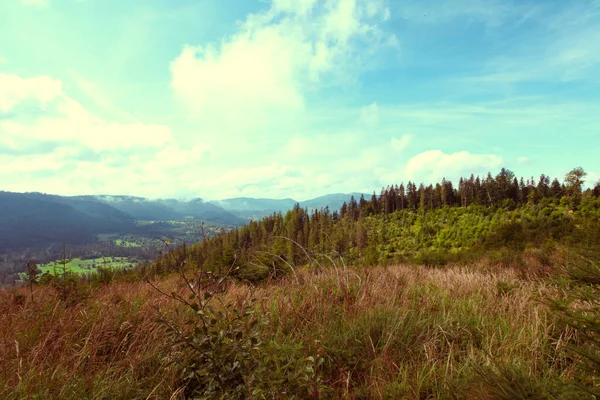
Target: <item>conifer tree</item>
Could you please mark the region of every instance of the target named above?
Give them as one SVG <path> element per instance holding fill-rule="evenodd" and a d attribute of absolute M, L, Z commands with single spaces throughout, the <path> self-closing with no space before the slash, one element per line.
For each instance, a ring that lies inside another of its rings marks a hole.
<path fill-rule="evenodd" d="M 375 191 L 374 191 L 371 197 L 371 202 L 370 200 L 372 210 L 374 214 L 378 214 L 379 212 L 379 206 L 377 197 Z"/>

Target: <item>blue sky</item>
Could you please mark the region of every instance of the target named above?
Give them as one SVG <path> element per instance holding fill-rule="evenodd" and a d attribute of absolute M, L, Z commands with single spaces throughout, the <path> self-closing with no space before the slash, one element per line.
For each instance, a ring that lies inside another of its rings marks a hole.
<path fill-rule="evenodd" d="M 390 0 L 177 0 L 10 0 L 0 2 L 0 190 L 68 194 L 128 194 L 152 197 L 198 197 L 213 199 L 242 196 L 305 199 L 333 192 L 371 191 L 407 180 L 430 182 L 509 168 L 519 176 L 538 176 L 542 173 L 561 178 L 574 167 L 583 166 L 591 184 L 600 178 L 600 1 Z"/>

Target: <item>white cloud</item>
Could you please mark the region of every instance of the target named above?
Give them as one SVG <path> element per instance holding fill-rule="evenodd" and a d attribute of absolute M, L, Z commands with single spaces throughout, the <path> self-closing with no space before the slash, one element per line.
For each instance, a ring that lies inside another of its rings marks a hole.
<path fill-rule="evenodd" d="M 241 42 L 224 46 L 217 57 L 215 48 L 187 47 L 172 64 L 171 69 L 173 76 L 172 85 L 174 90 L 196 116 L 206 119 L 231 120 L 241 116 L 254 115 L 258 118 L 264 118 L 259 112 L 273 112 L 292 111 L 302 109 L 304 101 L 292 77 L 292 66 L 289 61 L 294 49 L 287 46 L 278 36 L 267 31 L 261 42 Z"/>
<path fill-rule="evenodd" d="M 588 174 L 585 179 L 585 186 L 588 188 L 594 188 L 595 184 L 600 184 L 600 174 L 599 174 L 595 172 L 588 172 Z"/>
<path fill-rule="evenodd" d="M 532 161 L 533 160 L 529 157 L 525 156 L 519 156 L 521 157 L 517 157 L 515 161 L 516 161 L 517 164 L 524 165 L 530 164 Z"/>
<path fill-rule="evenodd" d="M 116 107 L 111 97 L 107 92 L 107 89 L 88 79 L 78 72 L 70 68 L 67 70 L 68 74 L 87 99 L 91 101 L 93 105 L 97 106 L 100 111 L 112 117 L 123 119 L 133 119 L 131 115 Z"/>
<path fill-rule="evenodd" d="M 171 133 L 169 128 L 165 126 L 139 123 L 119 123 L 106 121 L 89 112 L 78 102 L 68 96 L 63 90 L 62 82 L 45 76 L 25 79 L 14 75 L 0 74 L 0 113 L 7 113 L 16 109 L 22 104 L 28 104 L 27 111 L 19 113 L 17 118 L 7 118 L 0 122 L 0 130 L 3 134 L 0 138 L 0 144 L 9 147 L 24 147 L 33 142 L 55 142 L 69 144 L 76 144 L 95 151 L 122 149 L 135 149 L 161 146 L 171 141 Z"/>
<path fill-rule="evenodd" d="M 416 155 L 410 159 L 406 165 L 405 174 L 407 179 L 431 183 L 438 182 L 443 178 L 451 180 L 455 180 L 466 174 L 475 173 L 484 173 L 501 167 L 502 163 L 502 158 L 493 154 L 473 154 L 467 151 L 463 151 L 447 154 L 439 150 L 429 150 Z"/>
<path fill-rule="evenodd" d="M 204 125 L 217 126 L 222 130 L 247 132 L 253 129 L 269 127 L 275 132 L 278 124 L 290 118 L 296 118 L 306 110 L 307 95 L 323 85 L 327 86 L 350 77 L 360 70 L 362 60 L 384 44 L 387 37 L 376 25 L 385 18 L 386 9 L 381 1 L 351 0 L 335 0 L 326 2 L 278 0 L 266 12 L 250 15 L 239 27 L 239 31 L 216 44 L 200 46 L 186 46 L 178 57 L 171 63 L 172 87 L 175 94 Z"/>
<path fill-rule="evenodd" d="M 174 172 L 185 162 L 196 160 L 204 154 L 198 146 L 190 150 L 180 149 L 172 144 L 171 130 L 167 126 L 137 122 L 122 123 L 104 120 L 89 111 L 65 92 L 61 81 L 47 77 L 22 78 L 14 75 L 0 74 L 0 151 L 0 185 L 4 190 L 23 191 L 44 191 L 50 193 L 72 194 L 109 192 L 113 194 L 139 192 L 148 195 L 155 195 Z"/>
<path fill-rule="evenodd" d="M 279 12 L 290 13 L 295 13 L 303 16 L 309 13 L 315 6 L 318 0 L 274 0 L 272 6 L 273 9 Z"/>
<path fill-rule="evenodd" d="M 46 76 L 30 78 L 22 78 L 18 76 L 0 73 L 0 112 L 8 112 L 18 104 L 27 99 L 33 99 L 39 101 L 44 106 L 51 100 L 63 95 L 62 86 L 62 82 Z"/>
<path fill-rule="evenodd" d="M 237 31 L 216 43 L 193 46 L 188 44 L 170 65 L 172 89 L 175 97 L 185 106 L 194 128 L 178 135 L 190 143 L 202 143 L 206 148 L 204 166 L 197 166 L 203 173 L 189 189 L 201 191 L 205 197 L 245 195 L 266 196 L 269 192 L 277 198 L 283 193 L 299 197 L 306 193 L 320 190 L 305 182 L 329 182 L 329 189 L 343 184 L 349 190 L 348 174 L 358 175 L 357 155 L 365 150 L 362 145 L 366 132 L 331 126 L 327 129 L 320 129 L 326 121 L 339 122 L 328 108 L 321 111 L 311 107 L 312 96 L 318 96 L 321 90 L 352 83 L 372 54 L 393 41 L 379 27 L 379 23 L 389 17 L 389 11 L 382 0 L 305 0 L 299 1 L 275 0 L 265 12 L 249 15 L 238 27 Z M 364 124 L 373 129 L 377 126 L 377 104 L 364 110 Z M 292 166 L 301 169 L 302 178 L 288 174 Z M 323 170 L 323 160 L 330 160 L 331 164 Z M 369 172 L 365 170 L 359 173 L 361 180 Z"/>

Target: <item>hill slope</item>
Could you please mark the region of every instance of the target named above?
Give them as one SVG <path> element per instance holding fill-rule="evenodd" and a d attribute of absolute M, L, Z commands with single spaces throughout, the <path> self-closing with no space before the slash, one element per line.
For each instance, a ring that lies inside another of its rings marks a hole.
<path fill-rule="evenodd" d="M 93 241 L 96 234 L 109 230 L 113 232 L 125 232 L 133 228 L 133 218 L 130 216 L 102 203 L 36 193 L 20 193 L 0 192 L 0 250 L 13 249 L 57 243 L 67 243 L 78 244 Z"/>
<path fill-rule="evenodd" d="M 72 245 L 89 243 L 96 240 L 96 235 L 103 233 L 114 233 L 123 234 L 139 232 L 140 228 L 136 226 L 135 220 L 158 221 L 180 220 L 189 217 L 212 223 L 227 225 L 243 225 L 245 221 L 216 205 L 205 202 L 201 199 L 195 199 L 187 202 L 175 200 L 151 200 L 139 197 L 127 196 L 62 196 L 37 193 L 22 193 L 0 192 L 0 251 L 12 250 L 66 243 Z"/>
<path fill-rule="evenodd" d="M 80 196 L 86 198 L 91 198 L 97 201 L 107 204 L 140 220 L 164 221 L 175 220 L 179 220 L 188 217 L 204 220 L 204 221 L 228 225 L 241 225 L 246 223 L 231 212 L 211 203 L 205 202 L 199 198 L 193 199 L 189 201 L 182 201 L 174 199 L 149 199 L 141 197 L 127 196 L 118 196 L 99 195 L 95 196 Z"/>

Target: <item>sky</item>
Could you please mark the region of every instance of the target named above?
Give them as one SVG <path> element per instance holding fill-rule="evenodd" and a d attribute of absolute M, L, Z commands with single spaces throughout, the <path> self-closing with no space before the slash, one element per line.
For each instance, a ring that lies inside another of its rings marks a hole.
<path fill-rule="evenodd" d="M 460 176 L 496 174 L 503 166 L 526 178 L 543 174 L 560 178 L 579 165 L 588 173 L 588 186 L 600 178 L 600 0 L 176 0 L 1 0 L 0 5 L 0 190 L 41 192 L 65 195 L 92 194 L 124 194 L 158 198 L 200 198 L 211 200 L 235 197 L 293 198 L 300 201 L 330 193 L 380 191 L 382 187 L 409 181 L 434 183 L 444 178 L 456 181 Z"/>

